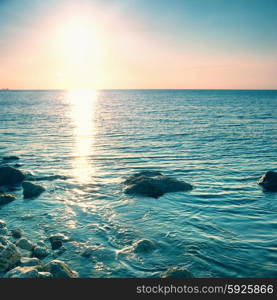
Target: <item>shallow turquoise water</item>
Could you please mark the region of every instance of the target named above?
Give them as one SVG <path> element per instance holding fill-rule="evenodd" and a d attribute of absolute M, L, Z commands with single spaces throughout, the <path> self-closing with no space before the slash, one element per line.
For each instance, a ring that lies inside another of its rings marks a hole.
<path fill-rule="evenodd" d="M 0 208 L 0 218 L 5 220 L 10 227 L 21 227 L 33 241 L 45 240 L 50 233 L 63 232 L 71 238 L 65 245 L 67 250 L 60 258 L 66 261 L 84 277 L 155 277 L 170 266 L 185 266 L 197 277 L 277 277 L 277 193 L 264 193 L 255 182 L 266 170 L 277 170 L 277 91 L 141 90 L 119 91 L 82 91 L 0 91 L 0 155 L 19 155 L 22 168 L 40 176 L 56 174 L 71 176 L 68 180 L 40 181 L 48 190 L 39 197 L 32 200 L 22 199 L 22 190 L 17 190 L 18 200 Z M 122 181 L 129 175 L 145 169 L 157 170 L 193 184 L 195 189 L 186 193 L 169 193 L 157 199 L 142 197 L 132 197 L 123 193 Z M 137 255 L 130 246 L 136 241 L 144 237 L 158 244 L 155 252 Z M 92 258 L 84 258 L 79 254 L 88 245 L 96 246 Z"/>

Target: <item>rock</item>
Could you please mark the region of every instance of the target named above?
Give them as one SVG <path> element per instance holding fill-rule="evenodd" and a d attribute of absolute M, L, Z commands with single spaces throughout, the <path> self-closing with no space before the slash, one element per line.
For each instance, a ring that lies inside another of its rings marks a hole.
<path fill-rule="evenodd" d="M 15 168 L 23 167 L 22 166 L 22 164 L 17 163 L 12 166 Z"/>
<path fill-rule="evenodd" d="M 12 229 L 11 231 L 11 235 L 16 239 L 18 239 L 22 237 L 22 230 L 17 228 L 16 229 Z"/>
<path fill-rule="evenodd" d="M 29 181 L 52 181 L 60 179 L 61 180 L 66 180 L 70 177 L 67 176 L 61 175 L 54 175 L 42 176 L 38 176 L 30 175 L 28 178 Z"/>
<path fill-rule="evenodd" d="M 63 246 L 58 249 L 59 250 L 54 251 L 53 256 L 55 258 L 56 258 L 61 255 L 66 251 L 66 248 Z"/>
<path fill-rule="evenodd" d="M 0 228 L 0 235 L 5 236 L 7 236 L 9 233 L 7 228 Z"/>
<path fill-rule="evenodd" d="M 61 248 L 63 244 L 62 241 L 58 240 L 54 240 L 51 242 L 52 250 L 55 250 Z"/>
<path fill-rule="evenodd" d="M 37 246 L 33 249 L 33 256 L 37 258 L 42 259 L 49 255 L 49 252 L 45 247 Z"/>
<path fill-rule="evenodd" d="M 4 193 L 6 194 L 0 194 L 0 206 L 3 205 L 7 204 L 15 200 L 16 198 L 16 196 L 12 194 Z"/>
<path fill-rule="evenodd" d="M 19 170 L 15 168 L 8 166 L 0 166 L 0 186 L 5 185 L 12 185 L 17 184 L 23 181 L 25 177 L 25 175 Z"/>
<path fill-rule="evenodd" d="M 3 159 L 3 161 L 8 161 L 17 160 L 21 159 L 17 156 L 5 156 L 1 159 Z"/>
<path fill-rule="evenodd" d="M 163 278 L 193 278 L 192 272 L 191 274 L 186 268 L 182 267 L 172 267 L 165 271 L 161 276 Z"/>
<path fill-rule="evenodd" d="M 39 273 L 35 266 L 27 267 L 23 267 L 19 266 L 15 268 L 6 273 L 5 276 L 7 278 L 39 278 Z"/>
<path fill-rule="evenodd" d="M 140 176 L 151 177 L 163 176 L 164 175 L 160 172 L 156 171 L 149 171 L 145 170 L 147 171 L 143 171 L 139 173 L 137 173 L 131 176 L 125 180 L 124 184 L 129 185 L 134 184 L 138 181 L 137 180 Z"/>
<path fill-rule="evenodd" d="M 151 252 L 156 249 L 156 248 L 155 244 L 151 241 L 146 239 L 144 239 L 137 241 L 134 245 L 134 252 L 137 253 L 147 253 Z"/>
<path fill-rule="evenodd" d="M 41 264 L 40 260 L 37 258 L 22 257 L 20 261 L 20 265 L 23 267 L 36 266 Z"/>
<path fill-rule="evenodd" d="M 8 230 L 6 226 L 6 223 L 4 221 L 0 219 L 0 236 L 3 235 L 8 235 Z"/>
<path fill-rule="evenodd" d="M 51 242 L 52 250 L 60 249 L 59 248 L 63 246 L 63 241 L 68 241 L 68 237 L 62 234 L 54 234 L 56 235 L 51 235 L 49 238 L 50 244 Z"/>
<path fill-rule="evenodd" d="M 45 265 L 45 269 L 46 271 L 51 273 L 52 274 L 54 278 L 77 278 L 79 277 L 77 272 L 70 269 L 63 261 L 58 260 L 54 260 Z"/>
<path fill-rule="evenodd" d="M 17 264 L 20 260 L 21 259 L 21 255 L 16 246 L 10 242 L 4 239 L 0 239 L 0 272 L 3 272 Z"/>
<path fill-rule="evenodd" d="M 85 248 L 81 254 L 81 256 L 88 258 L 95 252 L 96 248 L 92 246 L 89 246 Z"/>
<path fill-rule="evenodd" d="M 34 244 L 25 238 L 21 238 L 16 242 L 16 246 L 26 250 L 31 251 L 34 249 Z"/>
<path fill-rule="evenodd" d="M 167 193 L 172 192 L 187 191 L 192 190 L 193 186 L 187 183 L 168 176 L 163 175 L 159 172 L 153 171 L 145 171 L 134 175 L 129 178 L 123 183 L 128 186 L 125 190 L 125 193 L 130 194 L 134 194 L 152 197 L 157 198 Z"/>
<path fill-rule="evenodd" d="M 0 219 L 0 230 L 2 228 L 6 228 L 6 224 L 5 221 L 4 221 Z"/>
<path fill-rule="evenodd" d="M 27 249 L 18 248 L 19 252 L 20 250 L 21 257 L 30 257 L 28 258 L 32 257 L 32 251 L 26 250 Z"/>
<path fill-rule="evenodd" d="M 276 192 L 277 192 L 277 172 L 273 171 L 267 171 L 263 176 L 262 175 L 258 181 L 258 184 L 262 186 L 265 191 Z"/>
<path fill-rule="evenodd" d="M 57 234 L 50 235 L 49 237 L 49 241 L 52 242 L 54 240 L 59 240 L 64 242 L 69 240 L 69 238 L 65 235 L 61 233 L 57 233 Z"/>
<path fill-rule="evenodd" d="M 52 241 L 51 239 L 51 244 L 52 250 L 55 250 L 61 248 L 63 246 L 63 242 L 61 240 L 57 240 L 53 239 Z"/>
<path fill-rule="evenodd" d="M 3 247 L 3 245 L 8 245 L 9 241 L 6 236 L 5 238 L 3 235 L 0 235 L 0 245 L 1 243 Z"/>
<path fill-rule="evenodd" d="M 25 198 L 30 198 L 38 196 L 43 192 L 45 191 L 45 188 L 43 186 L 36 184 L 33 183 L 28 181 L 24 181 L 22 184 L 23 190 L 23 194 Z"/>
<path fill-rule="evenodd" d="M 37 244 L 37 246 L 39 246 L 43 248 L 47 248 L 47 245 L 42 241 L 38 241 Z"/>
<path fill-rule="evenodd" d="M 37 274 L 39 274 L 38 278 L 53 278 L 53 275 L 51 273 L 47 272 L 40 272 Z"/>

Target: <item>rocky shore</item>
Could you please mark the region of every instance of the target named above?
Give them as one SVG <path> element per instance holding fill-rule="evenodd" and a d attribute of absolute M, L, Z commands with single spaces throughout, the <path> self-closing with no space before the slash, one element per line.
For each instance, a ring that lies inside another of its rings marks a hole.
<path fill-rule="evenodd" d="M 39 242 L 36 244 L 24 237 L 24 236 L 20 229 L 11 229 L 7 228 L 6 223 L 2 220 L 0 220 L 0 278 L 74 278 L 78 278 L 79 276 L 77 272 L 73 270 L 64 262 L 54 258 L 57 254 L 54 250 L 62 248 L 63 241 L 67 238 L 63 235 L 59 234 L 48 237 L 50 247 L 43 241 Z M 43 260 L 48 258 L 47 262 Z"/>
<path fill-rule="evenodd" d="M 20 228 L 8 228 L 6 222 L 0 219 L 0 278 L 78 278 L 79 274 L 73 270 L 64 261 L 57 259 L 60 253 L 66 251 L 64 244 L 68 241 L 68 237 L 60 233 L 47 236 L 45 240 L 36 242 L 29 240 L 25 235 Z M 20 171 L 17 167 L 9 165 L 13 160 L 19 160 L 19 157 L 13 156 L 7 156 L 2 159 L 2 165 L 0 162 L 0 207 L 8 204 L 16 200 L 16 196 L 12 193 L 14 185 L 22 190 L 22 196 L 25 198 L 33 198 L 37 197 L 47 189 L 43 186 L 35 181 L 66 179 L 66 176 L 54 175 L 41 177 L 37 177 Z M 193 189 L 192 185 L 188 183 L 163 174 L 157 171 L 144 171 L 133 175 L 126 179 L 123 184 L 125 188 L 124 192 L 131 195 L 158 198 L 167 193 L 176 192 L 187 192 Z M 142 239 L 134 242 L 132 246 L 126 249 L 131 251 L 137 255 L 145 255 L 150 254 L 157 249 L 156 243 L 147 239 Z M 260 177 L 257 183 L 262 187 L 265 192 L 277 192 L 277 173 L 273 171 L 269 171 Z M 163 278 L 190 278 L 194 276 L 185 268 L 181 266 L 172 266 L 159 275 Z M 89 258 L 95 250 L 93 247 L 87 247 L 81 254 L 82 257 Z"/>

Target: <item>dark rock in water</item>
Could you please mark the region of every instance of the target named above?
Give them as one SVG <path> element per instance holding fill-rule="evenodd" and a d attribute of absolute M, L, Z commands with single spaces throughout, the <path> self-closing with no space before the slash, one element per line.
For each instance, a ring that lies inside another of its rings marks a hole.
<path fill-rule="evenodd" d="M 53 253 L 53 257 L 56 258 L 62 255 L 67 249 L 63 246 L 62 246 L 57 249 L 53 249 L 53 248 L 51 249 L 55 250 Z"/>
<path fill-rule="evenodd" d="M 193 277 L 192 273 L 187 270 L 186 268 L 182 267 L 172 267 L 165 271 L 161 276 L 163 278 L 193 278 Z"/>
<path fill-rule="evenodd" d="M 8 235 L 8 229 L 7 229 L 5 221 L 4 221 L 0 219 L 0 241 L 1 244 L 1 238 L 5 238 L 3 237 L 1 237 L 2 236 Z"/>
<path fill-rule="evenodd" d="M 68 237 L 64 236 L 66 235 L 60 234 L 54 234 L 56 235 L 51 235 L 49 238 L 50 244 L 51 242 L 52 250 L 60 249 L 59 248 L 63 246 L 63 242 L 66 241 L 68 241 Z"/>
<path fill-rule="evenodd" d="M 88 258 L 92 256 L 92 255 L 95 251 L 95 247 L 91 246 L 88 246 L 82 251 L 81 256 Z"/>
<path fill-rule="evenodd" d="M 265 191 L 276 192 L 277 192 L 277 172 L 273 171 L 267 171 L 263 176 L 262 175 L 258 181 L 258 184 L 262 186 Z"/>
<path fill-rule="evenodd" d="M 63 241 L 65 242 L 69 240 L 69 238 L 65 235 L 61 233 L 56 233 L 58 234 L 53 234 L 49 236 L 49 241 L 52 242 L 54 240 L 58 240 Z"/>
<path fill-rule="evenodd" d="M 8 193 L 4 194 L 0 194 L 0 206 L 3 205 L 7 204 L 15 200 L 16 198 L 16 196 L 11 194 L 7 194 Z"/>
<path fill-rule="evenodd" d="M 15 168 L 8 166 L 0 166 L 0 186 L 3 185 L 12 185 L 17 184 L 23 181 L 25 177 L 25 175 L 19 170 Z"/>
<path fill-rule="evenodd" d="M 5 228 L 6 228 L 6 222 L 0 219 L 0 229 Z"/>
<path fill-rule="evenodd" d="M 54 278 L 77 278 L 79 277 L 77 272 L 70 269 L 63 261 L 57 260 L 52 260 L 54 261 L 50 261 L 47 265 L 46 263 L 45 269 L 46 271 L 51 273 L 52 274 Z"/>
<path fill-rule="evenodd" d="M 16 246 L 7 240 L 3 239 L 0 239 L 0 272 L 3 272 L 7 270 L 15 265 L 20 261 L 21 257 L 21 255 Z"/>
<path fill-rule="evenodd" d="M 134 245 L 134 252 L 137 253 L 147 253 L 151 252 L 156 249 L 156 248 L 155 244 L 151 241 L 146 239 L 144 239 L 137 241 Z"/>
<path fill-rule="evenodd" d="M 135 174 L 131 176 L 125 180 L 124 184 L 129 185 L 134 184 L 136 183 L 138 178 L 142 176 L 149 177 L 163 176 L 163 174 L 161 172 L 157 171 L 149 171 L 145 170 L 147 171 L 143 171 L 139 173 Z"/>
<path fill-rule="evenodd" d="M 59 233 L 58 234 L 54 234 L 49 237 L 49 240 L 51 244 L 52 250 L 55 250 L 61 248 L 63 246 L 63 242 L 64 242 L 68 241 L 68 237 L 63 234 Z"/>
<path fill-rule="evenodd" d="M 22 184 L 23 190 L 23 194 L 25 198 L 29 198 L 39 196 L 43 191 L 44 193 L 45 189 L 43 186 L 36 184 L 33 183 L 28 181 L 24 181 Z"/>
<path fill-rule="evenodd" d="M 11 232 L 12 236 L 16 239 L 18 239 L 22 237 L 22 230 L 17 228 L 16 229 L 12 229 Z"/>
<path fill-rule="evenodd" d="M 59 180 L 57 179 L 65 180 L 69 178 L 69 177 L 62 175 L 57 175 L 41 176 L 37 176 L 30 174 L 30 176 L 29 174 L 27 178 L 29 182 L 30 181 L 50 181 Z"/>
<path fill-rule="evenodd" d="M 37 246 L 33 249 L 33 257 L 35 257 L 39 259 L 42 259 L 49 255 L 49 254 L 48 250 L 45 247 Z"/>
<path fill-rule="evenodd" d="M 0 218 L 0 243 L 1 241 L 1 236 L 5 236 L 8 235 L 8 230 L 6 226 L 6 223 L 2 220 Z"/>
<path fill-rule="evenodd" d="M 21 159 L 17 156 L 4 156 L 3 159 L 3 161 L 9 161 L 17 160 Z"/>
<path fill-rule="evenodd" d="M 17 163 L 12 167 L 17 168 L 18 168 L 22 166 L 22 164 Z"/>
<path fill-rule="evenodd" d="M 51 242 L 52 250 L 55 250 L 61 248 L 63 244 L 62 241 L 58 240 L 54 240 Z"/>
<path fill-rule="evenodd" d="M 163 175 L 159 172 L 153 171 L 145 171 L 134 175 L 128 178 L 124 183 L 124 184 L 129 186 L 125 189 L 125 193 L 130 194 L 135 194 L 152 197 L 157 198 L 167 193 L 171 192 L 188 191 L 192 189 L 192 185 L 182 181 L 180 181 L 171 177 Z"/>
<path fill-rule="evenodd" d="M 32 242 L 25 238 L 21 238 L 16 242 L 16 246 L 20 248 L 25 250 L 32 251 L 34 248 L 34 244 Z"/>

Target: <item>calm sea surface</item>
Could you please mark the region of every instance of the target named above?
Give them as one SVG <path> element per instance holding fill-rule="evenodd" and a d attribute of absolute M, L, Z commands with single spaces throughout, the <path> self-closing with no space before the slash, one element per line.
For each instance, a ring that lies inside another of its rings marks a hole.
<path fill-rule="evenodd" d="M 34 243 L 46 239 L 51 233 L 65 233 L 71 240 L 64 244 L 67 250 L 59 257 L 85 277 L 157 277 L 170 266 L 184 266 L 197 277 L 277 277 L 277 193 L 264 193 L 255 181 L 267 170 L 277 170 L 277 91 L 201 90 L 111 90 L 107 91 L 0 91 L 0 155 L 18 155 L 22 170 L 41 176 L 54 175 L 68 175 L 68 180 L 40 181 L 48 190 L 33 200 L 22 199 L 22 190 L 16 190 L 17 200 L 0 208 L 0 218 L 6 221 L 9 227 L 20 227 Z M 122 182 L 126 177 L 142 170 L 157 170 L 190 183 L 195 187 L 191 192 L 169 193 L 157 199 L 124 195 Z M 132 244 L 141 239 L 148 239 L 156 243 L 156 250 L 150 253 L 140 254 L 133 252 Z M 86 246 L 93 246 L 95 250 L 89 259 L 80 254 Z"/>

